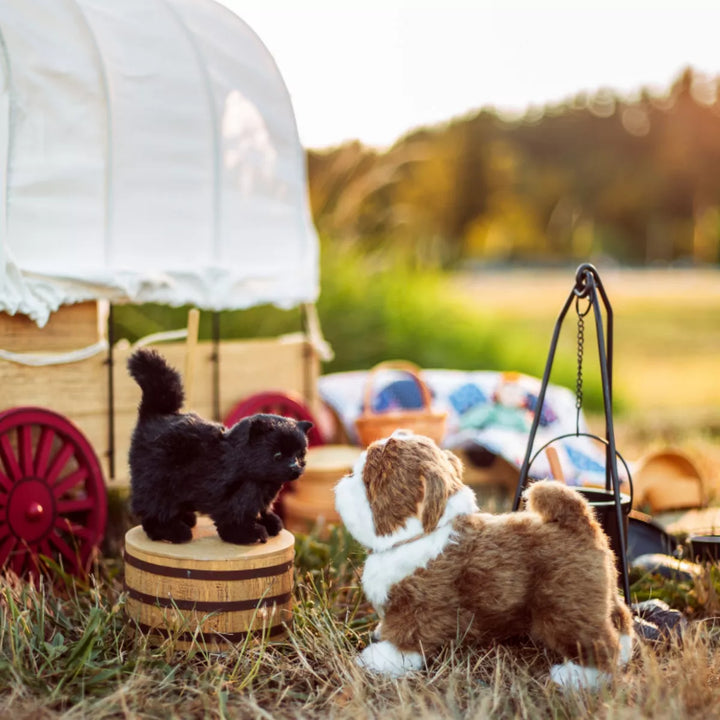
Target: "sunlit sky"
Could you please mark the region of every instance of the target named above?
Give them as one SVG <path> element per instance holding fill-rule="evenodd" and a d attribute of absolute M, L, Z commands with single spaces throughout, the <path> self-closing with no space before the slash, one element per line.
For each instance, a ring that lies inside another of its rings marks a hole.
<path fill-rule="evenodd" d="M 533 105 L 559 102 L 582 90 L 592 92 L 605 86 L 627 95 L 643 86 L 660 92 L 688 65 L 707 75 L 720 74 L 720 0 L 221 0 L 249 24 L 273 55 L 291 95 L 301 140 L 306 147 L 322 148 L 353 139 L 375 146 L 387 146 L 413 127 L 442 122 L 484 106 L 518 113 Z"/>

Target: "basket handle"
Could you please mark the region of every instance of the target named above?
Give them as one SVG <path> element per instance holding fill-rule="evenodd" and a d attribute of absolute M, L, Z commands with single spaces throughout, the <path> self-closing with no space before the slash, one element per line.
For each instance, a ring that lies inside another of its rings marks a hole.
<path fill-rule="evenodd" d="M 368 373 L 365 384 L 361 415 L 371 414 L 372 400 L 373 381 L 375 377 L 380 371 L 387 370 L 399 370 L 404 372 L 411 376 L 415 381 L 421 393 L 423 405 L 423 409 L 429 410 L 431 405 L 431 395 L 429 389 L 420 376 L 420 368 L 412 362 L 401 360 L 391 360 L 381 362 L 374 366 Z"/>

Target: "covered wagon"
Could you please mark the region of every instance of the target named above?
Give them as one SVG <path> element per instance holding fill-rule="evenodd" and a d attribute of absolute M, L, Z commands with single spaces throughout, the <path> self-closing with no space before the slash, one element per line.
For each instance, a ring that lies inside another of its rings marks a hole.
<path fill-rule="evenodd" d="M 218 313 L 269 303 L 284 308 L 305 307 L 311 329 L 318 290 L 318 242 L 308 209 L 304 153 L 299 141 L 289 95 L 271 55 L 251 29 L 224 6 L 211 0 L 4 0 L 0 5 L 0 564 L 20 574 L 37 571 L 40 556 L 59 558 L 73 573 L 86 570 L 106 529 L 106 485 L 127 483 L 127 450 L 140 393 L 124 369 L 129 347 L 114 343 L 112 313 L 118 303 L 157 303 Z M 194 344 L 192 328 L 187 342 L 163 343 L 162 351 L 185 374 L 195 410 L 209 417 L 228 418 L 241 398 L 270 388 L 297 395 L 311 412 L 317 403 L 318 340 L 305 332 L 293 337 L 219 342 L 219 338 Z"/>

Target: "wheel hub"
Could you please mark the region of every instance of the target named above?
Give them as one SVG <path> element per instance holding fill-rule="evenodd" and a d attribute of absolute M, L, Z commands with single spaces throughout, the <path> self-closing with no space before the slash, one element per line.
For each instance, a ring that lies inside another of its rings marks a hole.
<path fill-rule="evenodd" d="M 47 535 L 52 528 L 55 516 L 55 503 L 51 490 L 43 481 L 36 478 L 24 478 L 14 484 L 7 503 L 7 519 L 11 530 L 17 537 L 30 543 L 37 542 Z"/>

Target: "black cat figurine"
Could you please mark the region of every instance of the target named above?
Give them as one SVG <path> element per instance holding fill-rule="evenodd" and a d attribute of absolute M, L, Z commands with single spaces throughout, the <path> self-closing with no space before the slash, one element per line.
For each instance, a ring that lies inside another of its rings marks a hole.
<path fill-rule="evenodd" d="M 209 515 L 214 522 L 220 538 L 230 543 L 247 544 L 267 541 L 268 537 L 277 535 L 283 527 L 280 517 L 272 511 L 272 505 L 283 485 L 300 477 L 304 469 L 308 432 L 313 424 L 270 414 L 258 414 L 243 419 L 230 428 L 190 412 L 180 412 L 184 401 L 184 391 L 181 376 L 158 351 L 142 348 L 133 353 L 128 362 L 128 370 L 142 390 L 137 423 L 132 436 L 129 454 L 132 510 L 141 521 L 145 531 L 151 539 L 182 543 L 191 540 L 197 512 Z"/>

